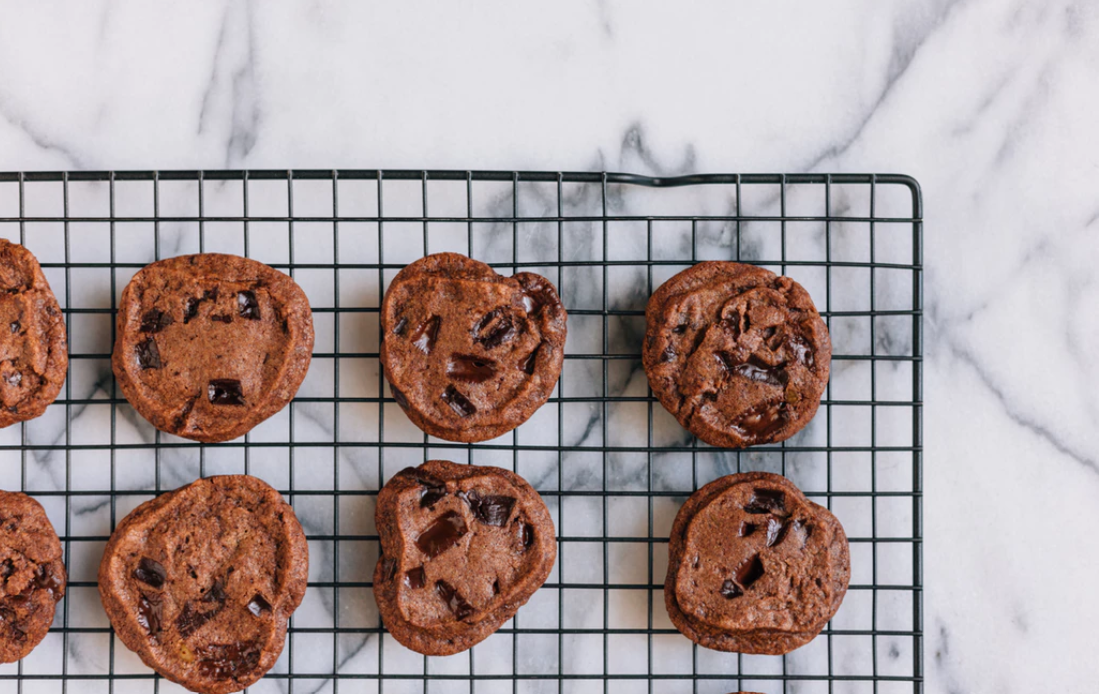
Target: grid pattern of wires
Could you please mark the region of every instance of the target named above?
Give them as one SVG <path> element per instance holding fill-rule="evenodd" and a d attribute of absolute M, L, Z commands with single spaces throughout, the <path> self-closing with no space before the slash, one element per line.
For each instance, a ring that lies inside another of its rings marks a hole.
<path fill-rule="evenodd" d="M 47 640 L 22 663 L 0 667 L 0 692 L 175 692 L 115 640 L 98 600 L 94 573 L 110 530 L 138 503 L 204 475 L 247 472 L 263 478 L 287 495 L 307 531 L 311 553 L 309 594 L 291 624 L 289 643 L 275 669 L 251 691 L 442 692 L 922 692 L 922 206 L 918 184 L 904 175 L 843 174 L 707 175 L 660 178 L 614 173 L 341 170 L 0 173 L 0 234 L 35 252 L 64 310 L 70 338 L 70 373 L 61 397 L 43 417 L 0 432 L 0 488 L 25 490 L 44 504 L 63 540 L 71 585 Z M 293 275 L 311 298 L 317 335 L 313 366 L 294 403 L 240 440 L 203 446 L 154 431 L 121 397 L 110 374 L 114 306 L 129 277 L 150 261 L 185 253 L 217 251 L 248 255 Z M 703 259 L 740 260 L 792 276 L 809 289 L 829 326 L 834 344 L 832 379 L 817 417 L 803 432 L 782 444 L 728 452 L 695 442 L 652 398 L 639 363 L 645 301 L 654 288 L 677 271 Z M 570 315 L 565 367 L 554 397 L 526 424 L 499 439 L 471 446 L 430 439 L 410 425 L 388 394 L 378 361 L 377 311 L 387 283 L 400 268 L 427 252 L 464 252 L 506 273 L 532 269 L 556 282 Z M 542 492 L 558 526 L 559 562 L 548 582 L 509 624 L 469 653 L 428 659 L 405 650 L 384 632 L 372 600 L 370 577 L 378 551 L 372 513 L 378 488 L 397 470 L 433 458 L 504 466 L 524 476 Z M 671 519 L 688 494 L 717 476 L 750 469 L 783 473 L 842 520 L 852 543 L 852 585 L 841 611 L 816 641 L 784 657 L 747 656 L 700 650 L 675 631 L 664 612 L 662 589 Z"/>

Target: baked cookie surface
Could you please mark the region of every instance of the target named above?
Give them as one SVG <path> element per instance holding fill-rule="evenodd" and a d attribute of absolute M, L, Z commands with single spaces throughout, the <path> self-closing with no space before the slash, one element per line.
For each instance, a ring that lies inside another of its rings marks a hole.
<path fill-rule="evenodd" d="M 314 340 L 312 314 L 304 291 L 288 276 L 258 261 L 230 255 L 200 254 L 162 260 L 140 269 L 123 291 L 117 318 L 117 336 L 111 363 L 123 395 L 139 413 L 161 431 L 204 442 L 221 442 L 241 436 L 284 407 L 294 396 L 309 368 Z"/>
<path fill-rule="evenodd" d="M 547 579 L 556 558 L 555 528 L 549 513 L 539 494 L 519 476 L 501 468 L 461 465 L 444 461 L 430 461 L 417 468 L 408 468 L 395 475 L 380 491 L 375 515 L 382 550 L 374 575 L 374 592 L 385 627 L 401 644 L 424 655 L 448 655 L 464 651 L 488 637 L 517 612 Z"/>
<path fill-rule="evenodd" d="M 381 309 L 381 360 L 394 398 L 412 421 L 428 434 L 451 441 L 476 442 L 498 437 L 523 423 L 549 398 L 561 373 L 567 329 L 567 315 L 554 286 L 542 276 L 524 272 L 505 278 L 487 265 L 455 253 L 442 253 L 424 257 L 401 270 L 388 288 Z"/>
<path fill-rule="evenodd" d="M 42 506 L 32 498 L 22 493 L 0 491 L 0 663 L 13 663 L 28 655 L 45 637 L 53 622 L 56 604 L 65 594 L 67 580 L 61 543 Z"/>
<path fill-rule="evenodd" d="M 835 614 L 845 595 L 850 577 L 849 547 L 841 524 L 827 509 L 808 500 L 791 482 L 779 475 L 757 472 L 737 474 L 720 478 L 696 491 L 677 514 L 670 537 L 668 571 L 665 583 L 665 604 L 673 625 L 694 642 L 710 649 L 752 654 L 782 655 L 811 641 Z"/>
<path fill-rule="evenodd" d="M 68 364 L 66 330 L 60 307 L 34 255 L 22 246 L 0 238 L 0 428 L 40 416 L 57 397 L 65 380 Z"/>
<path fill-rule="evenodd" d="M 159 674 L 193 691 L 208 694 L 234 693 L 258 681 L 275 663 L 283 649 L 289 619 L 304 597 L 308 572 L 308 549 L 304 533 L 293 511 L 278 492 L 257 478 L 238 475 L 205 478 L 140 505 L 119 523 L 107 545 L 98 572 L 99 593 L 111 623 L 121 641 Z"/>
<path fill-rule="evenodd" d="M 828 332 L 808 293 L 794 281 L 758 267 L 731 262 L 713 261 L 700 263 L 673 276 L 652 295 L 647 306 L 643 363 L 653 393 L 680 424 L 704 441 L 715 446 L 737 448 L 785 440 L 803 428 L 815 414 L 829 377 L 831 348 Z"/>

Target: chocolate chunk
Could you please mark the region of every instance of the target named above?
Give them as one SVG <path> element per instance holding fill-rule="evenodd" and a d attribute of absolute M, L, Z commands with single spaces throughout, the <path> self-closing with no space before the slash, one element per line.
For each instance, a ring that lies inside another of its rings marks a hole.
<path fill-rule="evenodd" d="M 474 329 L 474 339 L 486 349 L 494 349 L 512 338 L 516 332 L 512 317 L 500 309 L 495 309 L 484 316 Z"/>
<path fill-rule="evenodd" d="M 793 352 L 794 359 L 810 369 L 816 365 L 812 348 L 803 340 L 794 336 L 788 342 L 788 351 Z"/>
<path fill-rule="evenodd" d="M 148 595 L 141 592 L 138 604 L 138 614 L 136 620 L 150 635 L 155 636 L 161 631 L 162 619 L 162 600 L 160 595 L 156 594 Z"/>
<path fill-rule="evenodd" d="M 756 525 L 752 523 L 745 521 L 741 521 L 738 530 L 738 537 L 746 537 L 751 535 L 756 529 Z"/>
<path fill-rule="evenodd" d="M 187 639 L 212 618 L 220 611 L 220 607 L 205 612 L 201 611 L 191 602 L 187 602 L 175 622 L 177 630 L 182 638 Z"/>
<path fill-rule="evenodd" d="M 245 319 L 258 320 L 261 318 L 260 307 L 256 296 L 253 291 L 241 291 L 237 293 L 238 312 L 240 317 Z"/>
<path fill-rule="evenodd" d="M 519 524 L 519 539 L 521 547 L 525 550 L 529 550 L 533 546 L 534 540 L 534 531 L 532 526 L 529 523 L 523 522 Z"/>
<path fill-rule="evenodd" d="M 524 276 L 523 284 L 524 288 L 523 305 L 529 315 L 537 317 L 547 305 L 559 303 L 556 293 L 550 284 L 541 278 L 535 278 L 529 274 Z"/>
<path fill-rule="evenodd" d="M 205 593 L 201 599 L 202 603 L 211 603 L 224 604 L 228 596 L 224 591 L 224 588 L 221 579 L 216 579 L 212 587 Z"/>
<path fill-rule="evenodd" d="M 22 380 L 22 374 L 17 371 L 4 374 L 4 379 L 7 384 L 14 387 L 19 385 Z"/>
<path fill-rule="evenodd" d="M 261 595 L 257 593 L 247 605 L 247 609 L 255 616 L 259 617 L 272 611 L 272 607 L 268 601 Z"/>
<path fill-rule="evenodd" d="M 199 670 L 203 676 L 213 679 L 225 680 L 238 678 L 252 671 L 258 666 L 261 654 L 257 644 L 253 643 L 237 644 L 215 644 L 207 645 L 199 651 L 197 665 Z"/>
<path fill-rule="evenodd" d="M 21 325 L 19 321 L 14 321 L 9 324 L 10 333 L 15 334 L 19 333 L 21 329 Z"/>
<path fill-rule="evenodd" d="M 211 300 L 216 301 L 218 294 L 218 289 L 216 287 L 210 290 L 206 290 L 201 297 L 191 297 L 186 300 L 184 307 L 184 324 L 189 323 L 189 321 L 197 316 L 200 304 L 204 301 Z"/>
<path fill-rule="evenodd" d="M 14 571 L 14 565 L 10 559 L 5 559 L 0 565 L 0 578 L 5 579 L 12 575 Z"/>
<path fill-rule="evenodd" d="M 160 563 L 144 556 L 139 562 L 132 574 L 134 578 L 154 588 L 160 589 L 164 585 L 166 578 L 166 570 Z"/>
<path fill-rule="evenodd" d="M 443 580 L 439 580 L 435 584 L 436 593 L 441 597 L 448 607 L 458 620 L 462 620 L 472 615 L 475 610 L 452 586 Z"/>
<path fill-rule="evenodd" d="M 242 406 L 246 404 L 243 395 L 240 381 L 233 379 L 216 379 L 210 381 L 208 387 L 208 398 L 211 403 L 217 405 L 221 405 Z"/>
<path fill-rule="evenodd" d="M 58 600 L 60 599 L 60 592 L 64 584 L 63 580 L 53 569 L 49 564 L 42 564 L 38 568 L 35 578 L 35 586 L 40 589 L 44 589 Z"/>
<path fill-rule="evenodd" d="M 222 315 L 212 315 L 211 320 L 215 322 L 220 322 L 226 324 L 231 324 L 233 319 L 231 315 L 227 314 Z"/>
<path fill-rule="evenodd" d="M 496 373 L 496 363 L 492 360 L 471 355 L 453 354 L 449 360 L 446 371 L 447 375 L 455 380 L 470 383 L 481 383 L 494 377 Z"/>
<path fill-rule="evenodd" d="M 538 345 L 526 358 L 521 365 L 521 370 L 529 375 L 533 375 L 534 373 L 538 355 L 544 344 L 544 342 Z"/>
<path fill-rule="evenodd" d="M 423 567 L 418 567 L 405 572 L 404 582 L 407 587 L 414 589 L 420 589 L 426 584 L 426 575 Z"/>
<path fill-rule="evenodd" d="M 492 591 L 494 596 L 500 594 L 500 583 L 498 578 L 494 580 L 492 587 Z"/>
<path fill-rule="evenodd" d="M 749 588 L 764 575 L 764 569 L 759 555 L 756 554 L 741 563 L 736 569 L 734 579 L 745 590 Z"/>
<path fill-rule="evenodd" d="M 741 596 L 743 593 L 742 589 L 733 581 L 727 578 L 722 585 L 719 592 L 725 597 L 729 599 Z"/>
<path fill-rule="evenodd" d="M 766 547 L 771 547 L 782 541 L 786 531 L 787 525 L 784 521 L 772 517 L 767 519 L 766 542 Z"/>
<path fill-rule="evenodd" d="M 754 514 L 763 514 L 772 513 L 782 516 L 786 516 L 785 493 L 779 490 L 775 490 L 763 488 L 754 488 L 751 498 L 744 508 L 747 513 Z"/>
<path fill-rule="evenodd" d="M 382 561 L 382 579 L 387 582 L 393 578 L 395 574 L 397 564 L 395 560 L 389 557 L 384 557 Z"/>
<path fill-rule="evenodd" d="M 404 394 L 390 383 L 390 392 L 396 402 L 402 409 L 407 410 L 409 409 L 409 404 Z"/>
<path fill-rule="evenodd" d="M 143 317 L 139 328 L 141 332 L 152 333 L 156 333 L 161 331 L 172 324 L 174 320 L 170 313 L 167 313 L 155 308 L 146 312 Z"/>
<path fill-rule="evenodd" d="M 404 334 L 406 330 L 408 323 L 407 317 L 401 317 L 398 321 L 394 327 L 392 332 L 396 335 L 400 336 Z"/>
<path fill-rule="evenodd" d="M 762 367 L 749 363 L 737 365 L 731 370 L 733 374 L 755 382 L 778 386 L 783 386 L 788 380 L 788 376 L 785 370 L 779 367 Z"/>
<path fill-rule="evenodd" d="M 672 361 L 676 358 L 676 353 L 674 349 L 669 345 L 661 352 L 660 361 L 664 363 Z"/>
<path fill-rule="evenodd" d="M 135 347 L 135 354 L 140 368 L 144 370 L 153 369 L 160 369 L 162 366 L 159 350 L 154 338 L 148 337 L 143 341 L 138 343 Z"/>
<path fill-rule="evenodd" d="M 434 348 L 436 343 L 441 321 L 440 317 L 433 316 L 417 328 L 412 339 L 413 344 L 424 354 L 430 354 Z"/>
<path fill-rule="evenodd" d="M 766 405 L 750 410 L 735 421 L 729 426 L 745 436 L 756 437 L 760 439 L 766 439 L 783 427 L 787 421 L 786 403 L 782 402 L 775 405 Z"/>
<path fill-rule="evenodd" d="M 515 498 L 502 495 L 483 496 L 473 488 L 467 492 L 458 494 L 469 506 L 475 518 L 484 524 L 499 527 L 505 527 L 516 502 Z"/>
<path fill-rule="evenodd" d="M 672 332 L 675 334 L 680 335 L 685 333 L 689 327 L 689 323 L 684 322 L 679 324 L 672 328 Z"/>
<path fill-rule="evenodd" d="M 446 490 L 445 486 L 429 486 L 425 485 L 421 491 L 420 504 L 421 508 L 428 508 L 433 506 L 446 495 Z"/>
<path fill-rule="evenodd" d="M 420 534 L 416 541 L 417 546 L 429 558 L 434 558 L 458 544 L 459 540 L 466 534 L 468 529 L 464 520 L 460 514 L 454 511 L 448 511 L 438 518 Z"/>
<path fill-rule="evenodd" d="M 449 385 L 442 395 L 442 400 L 448 404 L 455 413 L 464 418 L 475 414 L 477 411 L 476 407 L 452 385 Z"/>

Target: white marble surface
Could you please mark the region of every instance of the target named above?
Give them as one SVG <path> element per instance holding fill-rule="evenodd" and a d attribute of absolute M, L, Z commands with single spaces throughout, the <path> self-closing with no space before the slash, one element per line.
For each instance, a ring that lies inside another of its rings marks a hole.
<path fill-rule="evenodd" d="M 569 2 L 536 9 L 503 2 L 473 8 L 400 2 L 381 7 L 350 3 L 4 3 L 0 25 L 0 169 L 407 168 L 614 170 L 663 174 L 715 171 L 902 172 L 920 179 L 926 203 L 925 640 L 928 693 L 1093 692 L 1099 675 L 1092 624 L 1099 620 L 1099 541 L 1098 367 L 1099 321 L 1090 302 L 1098 298 L 1099 224 L 1099 5 L 1089 0 L 838 3 L 824 5 L 683 3 Z M 377 437 L 377 431 L 332 430 L 330 407 L 304 402 L 296 412 L 294 438 L 322 443 L 295 458 L 295 490 L 332 487 L 332 437 Z M 110 453 L 84 450 L 71 456 L 34 454 L 27 468 L 30 489 L 102 489 Z M 612 577 L 576 543 L 551 582 L 646 581 L 646 560 L 627 551 L 609 560 Z M 337 515 L 326 496 L 300 496 L 294 502 L 310 534 L 328 534 L 338 514 L 342 533 L 373 532 L 365 500 L 344 496 Z M 208 448 L 203 461 L 192 448 L 163 453 L 161 487 L 170 488 L 200 474 L 243 467 L 241 448 Z M 646 616 L 631 594 L 614 595 L 609 609 L 579 594 L 562 611 L 567 627 L 594 630 Z M 70 534 L 100 536 L 139 499 L 74 496 Z M 105 672 L 108 643 L 102 634 L 71 633 L 66 666 L 70 674 Z M 602 635 L 579 634 L 562 645 L 565 673 L 602 673 Z M 376 636 L 340 635 L 340 672 L 378 673 Z M 114 456 L 120 487 L 149 491 L 157 482 L 147 449 Z M 627 455 L 602 478 L 587 478 L 582 454 L 561 477 L 570 489 L 635 484 Z M 84 405 L 67 430 L 72 442 L 109 440 L 109 408 Z M 521 671 L 557 673 L 557 638 L 525 634 Z M 376 488 L 378 461 L 367 448 L 338 462 L 344 487 Z M 107 353 L 110 325 L 87 315 L 73 317 L 73 350 Z M 332 672 L 331 635 L 295 646 L 295 672 Z M 653 669 L 689 673 L 692 661 L 681 637 L 655 639 Z M 377 617 L 367 591 L 340 593 L 340 626 L 370 626 Z M 109 278 L 71 277 L 72 307 L 110 306 Z M 602 532 L 600 512 L 573 496 L 562 531 L 569 537 Z M 69 601 L 69 626 L 105 627 L 91 588 L 76 588 Z M 291 484 L 284 448 L 248 460 L 249 469 L 286 489 Z M 313 590 L 296 627 L 332 627 L 332 591 Z M 556 596 L 544 591 L 520 614 L 519 627 L 557 626 Z M 73 398 L 105 397 L 104 362 L 70 378 Z M 475 672 L 512 673 L 509 639 L 478 652 Z M 614 634 L 610 670 L 628 673 L 645 642 Z M 98 544 L 74 542 L 70 559 L 74 580 L 93 580 Z M 27 426 L 28 441 L 66 441 L 64 411 Z M 426 664 L 386 641 L 383 671 L 421 673 Z M 24 672 L 59 672 L 59 636 L 24 663 Z M 533 457 L 521 470 L 544 489 L 556 489 L 556 461 Z M 162 255 L 190 250 L 198 241 L 186 226 L 162 231 Z M 866 647 L 837 638 L 836 669 L 865 667 Z M 370 550 L 347 545 L 340 551 L 345 581 L 365 572 Z M 153 434 L 139 418 L 122 416 L 117 442 L 147 442 Z M 624 534 L 647 534 L 647 515 L 625 504 L 611 516 L 625 519 Z M 692 484 L 671 459 L 653 486 L 678 491 Z M 376 336 L 364 325 L 341 332 L 344 350 L 367 349 Z M 315 581 L 331 580 L 331 543 L 314 543 Z M 118 254 L 134 264 L 152 257 L 138 229 Z M 430 661 L 428 673 L 468 674 L 471 661 L 462 657 Z M 331 365 L 316 363 L 302 395 L 332 387 Z M 807 650 L 785 661 L 790 673 L 820 671 L 819 654 Z M 698 651 L 698 671 L 733 672 L 737 661 Z M 286 441 L 290 422 L 287 416 L 265 425 L 251 440 Z M 629 417 L 607 424 L 579 416 L 598 439 L 628 430 Z M 341 384 L 341 394 L 377 395 L 376 376 Z M 674 514 L 675 497 L 653 504 L 655 534 Z M 782 661 L 744 658 L 744 671 L 781 673 Z M 377 286 L 348 280 L 355 301 L 376 301 Z M 386 451 L 386 474 L 424 452 Z M 607 388 L 625 395 L 645 386 L 627 372 Z M 254 247 L 254 255 L 278 263 L 286 241 Z M 866 609 L 850 599 L 840 616 L 857 629 Z M 119 645 L 116 672 L 146 671 Z M 33 229 L 38 249 L 56 248 L 56 229 Z M 206 229 L 207 246 L 236 249 L 230 235 Z M 19 459 L 0 462 L 4 485 L 19 480 Z M 889 637 L 879 637 L 880 673 L 894 661 Z M 361 413 L 342 412 L 340 426 L 373 421 L 367 405 Z M 523 681 L 520 691 L 557 690 L 555 682 Z M 299 681 L 294 691 L 331 690 L 330 682 Z M 461 680 L 432 684 L 430 691 L 467 691 Z M 879 533 L 906 519 L 879 512 Z M 588 352 L 575 321 L 569 349 Z M 565 433 L 571 443 L 594 436 L 587 426 Z M 485 681 L 475 691 L 511 690 L 511 683 Z M 302 244 L 299 254 L 331 254 L 330 247 Z M 815 461 L 792 465 L 812 483 Z M 147 691 L 139 681 L 116 683 L 116 691 Z M 660 680 L 653 691 L 682 691 L 673 680 Z M 483 453 L 477 461 L 511 463 L 511 457 Z M 318 281 L 310 299 L 334 301 Z M 66 510 L 52 501 L 51 514 L 63 526 Z M 50 683 L 36 682 L 22 691 L 56 691 Z M 868 684 L 848 684 L 834 691 L 872 691 Z M 626 292 L 622 306 L 637 307 L 638 295 Z M 571 301 L 585 302 L 582 277 Z M 645 682 L 613 682 L 615 692 Z M 876 692 L 911 691 L 882 683 Z M 770 693 L 774 683 L 744 683 Z M 720 457 L 702 475 L 723 470 Z M 88 258 L 104 250 L 89 240 Z"/>

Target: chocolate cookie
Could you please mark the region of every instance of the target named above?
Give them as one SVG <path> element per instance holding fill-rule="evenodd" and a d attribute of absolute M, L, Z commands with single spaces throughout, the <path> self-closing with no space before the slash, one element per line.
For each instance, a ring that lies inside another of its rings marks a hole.
<path fill-rule="evenodd" d="M 258 681 L 274 665 L 284 646 L 289 618 L 304 598 L 308 572 L 308 545 L 293 510 L 276 491 L 257 478 L 240 475 L 205 478 L 140 505 L 118 524 L 106 547 L 98 572 L 99 593 L 111 623 L 122 642 L 160 675 L 191 690 L 207 694 L 234 693 Z"/>
<path fill-rule="evenodd" d="M 713 649 L 743 653 L 777 655 L 787 653 L 811 641 L 835 614 L 844 598 L 851 574 L 847 539 L 838 520 L 825 508 L 809 501 L 787 478 L 769 473 L 753 472 L 726 476 L 704 486 L 690 497 L 677 515 L 671 530 L 669 567 L 665 583 L 665 604 L 674 626 L 698 645 Z"/>
<path fill-rule="evenodd" d="M 451 441 L 476 442 L 495 438 L 522 424 L 548 399 L 560 375 L 564 353 L 567 315 L 554 286 L 545 278 L 527 271 L 510 277 L 499 276 L 487 265 L 458 254 L 444 252 L 423 258 L 406 267 L 395 277 L 387 291 L 381 309 L 381 360 L 395 400 L 418 427 L 431 435 Z"/>
<path fill-rule="evenodd" d="M 311 309 L 303 290 L 288 276 L 264 264 L 241 257 L 218 254 L 199 254 L 168 259 L 150 264 L 136 274 L 122 293 L 117 319 L 117 335 L 111 364 L 122 393 L 135 409 L 161 431 L 204 442 L 220 442 L 239 437 L 281 409 L 293 398 L 309 367 L 314 339 Z"/>
<path fill-rule="evenodd" d="M 56 603 L 64 597 L 67 580 L 61 543 L 42 506 L 32 498 L 21 493 L 0 491 L 0 663 L 13 663 L 28 655 L 45 637 L 53 622 Z"/>
<path fill-rule="evenodd" d="M 0 239 L 0 326 L 4 326 L 0 333 L 0 428 L 40 416 L 57 397 L 65 379 L 68 363 L 65 322 L 59 306 L 35 256 L 22 246 Z"/>
<path fill-rule="evenodd" d="M 432 460 L 417 468 L 407 468 L 396 475 L 379 491 L 375 521 L 380 536 L 381 552 L 374 574 L 374 594 L 385 626 L 398 642 L 424 655 L 448 655 L 464 651 L 491 635 L 516 612 L 547 579 L 556 558 L 555 528 L 549 513 L 539 494 L 522 478 L 508 470 Z"/>
<path fill-rule="evenodd" d="M 828 332 L 808 293 L 793 280 L 756 267 L 735 262 L 703 262 L 673 276 L 652 295 L 647 306 L 643 363 L 653 393 L 684 427 L 710 445 L 737 448 L 785 440 L 803 428 L 813 417 L 829 378 L 831 347 Z"/>

